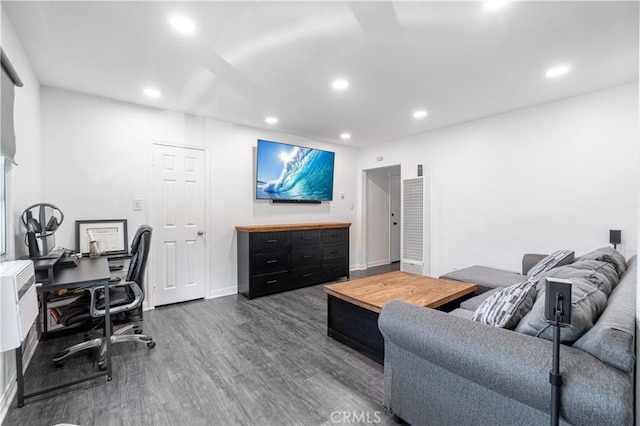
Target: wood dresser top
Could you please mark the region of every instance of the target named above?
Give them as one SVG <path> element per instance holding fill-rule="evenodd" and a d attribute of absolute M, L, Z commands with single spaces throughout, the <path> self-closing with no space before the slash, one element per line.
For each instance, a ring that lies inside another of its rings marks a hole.
<path fill-rule="evenodd" d="M 400 271 L 388 273 L 360 279 L 326 285 L 324 289 L 326 293 L 371 311 L 379 313 L 383 305 L 390 300 L 394 299 L 424 307 L 435 308 L 474 292 L 478 285 L 458 281 L 446 280 L 408 273 Z"/>
<path fill-rule="evenodd" d="M 300 230 L 325 229 L 342 228 L 347 228 L 351 226 L 351 223 L 337 222 L 331 222 L 329 223 L 315 223 L 293 224 L 258 225 L 240 226 L 235 227 L 236 231 L 249 232 L 268 232 L 277 231 Z"/>

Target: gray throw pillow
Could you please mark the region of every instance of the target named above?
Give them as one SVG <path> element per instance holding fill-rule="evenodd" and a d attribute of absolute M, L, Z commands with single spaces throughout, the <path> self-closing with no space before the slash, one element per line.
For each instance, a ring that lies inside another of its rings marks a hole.
<path fill-rule="evenodd" d="M 607 307 L 600 317 L 595 325 L 574 343 L 573 347 L 587 352 L 604 362 L 628 373 L 632 372 L 635 364 L 635 332 L 636 326 L 635 322 L 636 312 L 636 278 L 637 270 L 635 262 L 629 262 L 626 274 L 611 294 L 608 300 Z"/>
<path fill-rule="evenodd" d="M 619 280 L 615 267 L 610 263 L 592 260 L 578 260 L 571 264 L 552 269 L 540 275 L 537 282 L 536 287 L 538 291 L 538 297 L 543 296 L 546 281 L 544 278 L 549 277 L 565 279 L 578 278 L 583 278 L 588 280 L 608 296 Z"/>
<path fill-rule="evenodd" d="M 572 343 L 593 326 L 599 316 L 605 309 L 607 302 L 607 296 L 602 290 L 585 278 L 568 278 L 572 285 L 572 320 L 570 326 L 562 327 L 560 333 L 560 340 L 564 343 Z M 545 299 L 544 292 L 540 292 L 532 308 L 517 325 L 515 331 L 549 340 L 553 340 L 553 332 L 550 324 L 545 321 Z"/>
<path fill-rule="evenodd" d="M 575 260 L 594 260 L 607 262 L 613 264 L 615 267 L 619 277 L 621 277 L 626 272 L 627 266 L 624 256 L 616 250 L 611 247 L 602 247 L 579 257 Z"/>
<path fill-rule="evenodd" d="M 488 297 L 474 312 L 472 319 L 485 324 L 503 328 L 513 328 L 520 320 L 532 307 L 536 296 L 535 282 L 526 281 L 502 289 Z"/>
<path fill-rule="evenodd" d="M 559 250 L 545 257 L 529 270 L 527 274 L 529 281 L 532 281 L 538 279 L 539 275 L 556 267 L 570 264 L 574 261 L 575 253 L 569 250 Z"/>

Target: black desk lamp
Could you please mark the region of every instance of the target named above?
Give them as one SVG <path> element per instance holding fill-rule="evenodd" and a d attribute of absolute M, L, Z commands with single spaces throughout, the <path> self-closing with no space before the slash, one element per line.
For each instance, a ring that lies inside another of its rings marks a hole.
<path fill-rule="evenodd" d="M 610 242 L 614 247 L 614 249 L 617 249 L 617 245 L 621 243 L 621 230 L 610 230 Z"/>

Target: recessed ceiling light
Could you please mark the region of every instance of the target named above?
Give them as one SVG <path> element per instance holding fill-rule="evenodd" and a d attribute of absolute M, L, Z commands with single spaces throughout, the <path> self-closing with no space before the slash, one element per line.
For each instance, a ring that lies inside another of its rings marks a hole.
<path fill-rule="evenodd" d="M 347 133 L 342 133 L 340 136 L 341 139 L 349 139 L 351 138 L 351 134 Z"/>
<path fill-rule="evenodd" d="M 332 82 L 332 87 L 337 90 L 342 90 L 346 89 L 349 85 L 349 82 L 346 80 L 336 80 Z"/>
<path fill-rule="evenodd" d="M 270 116 L 265 118 L 265 122 L 269 124 L 274 124 L 278 123 L 278 119 L 276 117 Z"/>
<path fill-rule="evenodd" d="M 195 32 L 195 24 L 189 19 L 183 16 L 175 16 L 170 19 L 170 23 L 175 30 L 184 34 L 189 34 Z"/>
<path fill-rule="evenodd" d="M 423 110 L 418 110 L 413 113 L 413 117 L 418 119 L 419 118 L 423 118 L 427 116 L 427 111 Z"/>
<path fill-rule="evenodd" d="M 485 9 L 494 10 L 499 9 L 505 6 L 505 5 L 509 3 L 509 0 L 486 0 L 485 2 L 484 0 L 484 5 Z"/>
<path fill-rule="evenodd" d="M 546 71 L 545 76 L 548 78 L 555 78 L 560 77 L 567 74 L 570 70 L 569 66 L 565 65 L 561 65 L 550 68 Z"/>
<path fill-rule="evenodd" d="M 161 92 L 156 89 L 152 88 L 145 88 L 144 90 L 144 94 L 149 97 L 152 98 L 160 98 L 161 96 Z"/>

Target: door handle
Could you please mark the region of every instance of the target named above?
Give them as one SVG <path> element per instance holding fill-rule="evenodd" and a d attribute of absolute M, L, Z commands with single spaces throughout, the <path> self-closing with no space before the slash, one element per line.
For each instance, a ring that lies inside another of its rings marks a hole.
<path fill-rule="evenodd" d="M 393 225 L 398 225 L 398 223 L 397 222 L 393 222 Z"/>
<path fill-rule="evenodd" d="M 204 232 L 200 230 L 198 232 L 197 230 L 197 235 L 199 236 L 203 236 L 204 234 Z"/>

